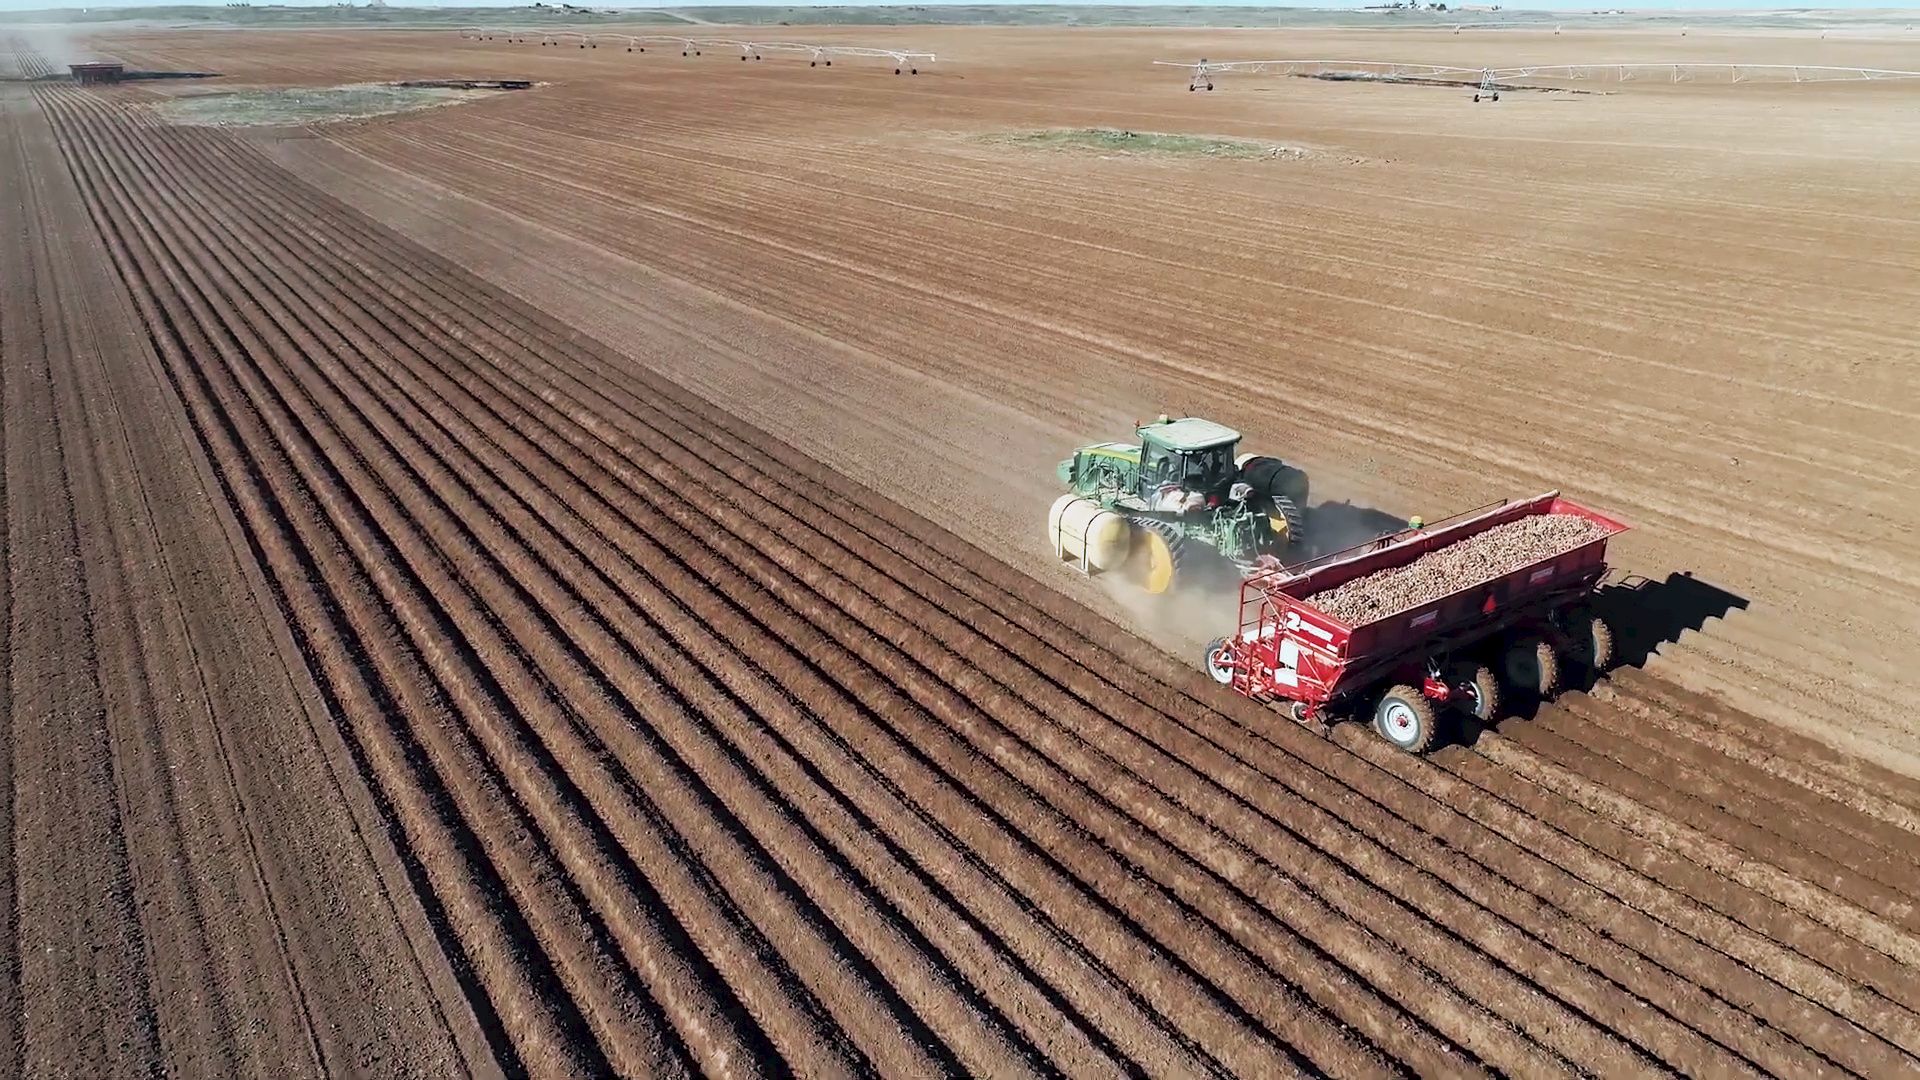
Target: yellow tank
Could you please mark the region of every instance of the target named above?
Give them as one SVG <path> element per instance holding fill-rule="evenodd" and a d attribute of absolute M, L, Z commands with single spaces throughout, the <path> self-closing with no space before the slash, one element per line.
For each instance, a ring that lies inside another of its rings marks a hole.
<path fill-rule="evenodd" d="M 1096 572 L 1110 570 L 1121 566 L 1130 555 L 1132 527 L 1126 519 L 1083 497 L 1069 494 L 1057 499 L 1050 510 L 1048 528 L 1053 548 L 1058 559 L 1079 564 L 1084 554 L 1089 570 Z"/>

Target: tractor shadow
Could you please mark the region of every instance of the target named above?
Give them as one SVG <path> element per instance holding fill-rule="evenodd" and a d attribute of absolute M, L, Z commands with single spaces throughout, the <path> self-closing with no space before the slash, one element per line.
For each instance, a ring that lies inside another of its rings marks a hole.
<path fill-rule="evenodd" d="M 1608 670 L 1644 667 L 1663 645 L 1678 641 L 1685 632 L 1703 630 L 1708 623 L 1749 607 L 1749 599 L 1677 570 L 1661 581 L 1633 575 L 1595 590 L 1591 608 L 1608 623 L 1614 634 L 1615 658 Z M 1501 716 L 1490 726 L 1455 713 L 1456 725 L 1445 742 L 1471 748 L 1485 730 L 1497 730 L 1501 724 L 1534 719 L 1544 701 L 1504 685 Z M 1606 678 L 1606 673 L 1583 672 L 1566 679 L 1563 691 L 1589 691 Z"/>
<path fill-rule="evenodd" d="M 1375 508 L 1357 505 L 1350 502 L 1325 502 L 1308 506 L 1305 517 L 1308 548 L 1305 557 L 1315 557 L 1359 545 L 1406 528 L 1409 523 L 1407 518 Z M 1287 556 L 1287 561 L 1294 562 L 1294 556 Z"/>

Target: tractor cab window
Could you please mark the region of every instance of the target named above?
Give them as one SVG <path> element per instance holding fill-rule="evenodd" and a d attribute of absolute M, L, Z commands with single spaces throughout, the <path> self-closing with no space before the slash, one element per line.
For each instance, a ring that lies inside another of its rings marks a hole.
<path fill-rule="evenodd" d="M 1217 486 L 1229 472 L 1230 460 L 1228 446 L 1198 451 L 1176 451 L 1150 444 L 1144 445 L 1140 475 L 1143 489 L 1151 491 L 1170 484 L 1188 491 L 1207 491 Z"/>
<path fill-rule="evenodd" d="M 1148 443 L 1143 446 L 1140 474 L 1143 489 L 1150 491 L 1168 483 L 1180 483 L 1179 455 L 1163 447 Z"/>
<path fill-rule="evenodd" d="M 1183 488 L 1190 490 L 1204 490 L 1216 487 L 1227 474 L 1229 447 L 1217 447 L 1212 449 L 1190 452 L 1184 455 L 1184 471 L 1180 481 Z"/>

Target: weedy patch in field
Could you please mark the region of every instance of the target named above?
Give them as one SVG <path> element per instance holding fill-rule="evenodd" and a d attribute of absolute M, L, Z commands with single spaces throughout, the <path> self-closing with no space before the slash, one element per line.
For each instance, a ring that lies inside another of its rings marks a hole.
<path fill-rule="evenodd" d="M 1309 153 L 1304 149 L 1241 139 L 1096 128 L 1060 129 L 1001 134 L 988 137 L 990 141 L 1039 149 L 1080 150 L 1156 156 L 1243 159 L 1305 158 Z"/>
<path fill-rule="evenodd" d="M 387 84 L 359 84 L 320 88 L 298 88 L 183 95 L 159 106 L 160 113 L 174 123 L 215 126 L 294 126 L 365 118 L 465 102 L 491 95 L 500 91 L 430 86 L 402 86 Z"/>

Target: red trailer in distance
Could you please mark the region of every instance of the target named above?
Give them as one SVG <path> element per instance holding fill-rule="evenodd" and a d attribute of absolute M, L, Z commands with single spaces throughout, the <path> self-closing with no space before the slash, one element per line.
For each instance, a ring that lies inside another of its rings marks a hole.
<path fill-rule="evenodd" d="M 1585 605 L 1607 571 L 1606 544 L 1627 525 L 1563 498 L 1555 490 L 1527 500 L 1501 502 L 1296 565 L 1257 573 L 1241 582 L 1239 632 L 1210 644 L 1204 661 L 1214 679 L 1253 699 L 1285 704 L 1296 719 L 1310 721 L 1337 714 L 1372 715 L 1376 729 L 1395 746 L 1419 754 L 1436 739 L 1440 707 L 1455 707 L 1482 720 L 1492 720 L 1499 708 L 1502 672 L 1508 688 L 1544 698 L 1558 691 L 1563 665 L 1599 672 L 1612 658 L 1612 630 Z M 1406 566 L 1428 554 L 1532 515 L 1575 515 L 1598 526 L 1596 538 L 1481 580 L 1462 584 L 1443 596 L 1352 625 L 1316 607 L 1313 596 L 1380 571 Z"/>

